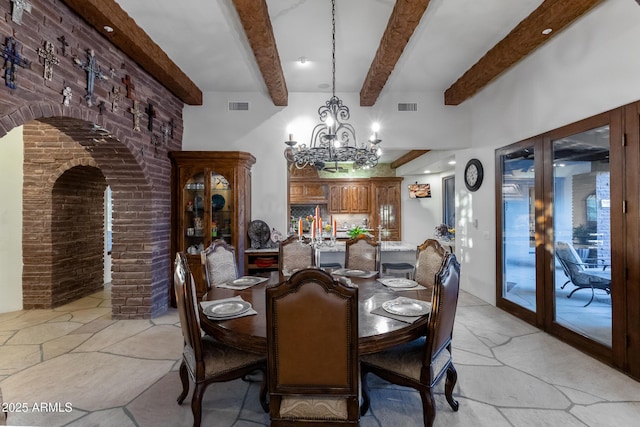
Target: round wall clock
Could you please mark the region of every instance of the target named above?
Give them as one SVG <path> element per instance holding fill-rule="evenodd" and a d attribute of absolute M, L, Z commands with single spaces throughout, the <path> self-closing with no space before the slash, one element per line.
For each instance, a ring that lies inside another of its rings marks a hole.
<path fill-rule="evenodd" d="M 466 186 L 469 191 L 475 191 L 479 189 L 482 183 L 483 179 L 483 167 L 481 163 L 478 159 L 470 159 L 465 167 L 464 174 L 464 181 Z"/>

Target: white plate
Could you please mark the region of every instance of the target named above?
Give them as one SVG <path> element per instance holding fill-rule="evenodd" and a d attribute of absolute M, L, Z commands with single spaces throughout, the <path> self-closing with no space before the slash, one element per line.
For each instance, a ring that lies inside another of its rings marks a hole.
<path fill-rule="evenodd" d="M 393 278 L 389 279 L 383 279 L 383 284 L 389 287 L 394 288 L 408 288 L 415 287 L 419 284 L 418 283 L 412 280 L 404 278 Z"/>
<path fill-rule="evenodd" d="M 242 314 L 251 309 L 251 305 L 249 302 L 241 300 L 232 300 L 211 304 L 204 308 L 203 312 L 207 317 L 219 319 L 226 318 Z"/>
<path fill-rule="evenodd" d="M 367 273 L 366 271 L 360 270 L 348 270 L 344 273 L 348 275 L 359 276 L 366 275 Z"/>
<path fill-rule="evenodd" d="M 405 298 L 397 298 L 397 299 L 384 302 L 382 306 L 384 310 L 392 314 L 404 316 L 422 316 L 430 313 L 431 307 L 431 303 Z"/>
<path fill-rule="evenodd" d="M 231 282 L 232 285 L 241 286 L 243 286 L 255 284 L 260 282 L 262 278 L 256 277 L 243 277 L 236 279 Z"/>

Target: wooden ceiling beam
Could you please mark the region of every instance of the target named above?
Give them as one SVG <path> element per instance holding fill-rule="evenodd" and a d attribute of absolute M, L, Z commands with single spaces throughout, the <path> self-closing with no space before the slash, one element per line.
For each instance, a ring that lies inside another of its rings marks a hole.
<path fill-rule="evenodd" d="M 80 16 L 147 72 L 172 93 L 185 103 L 189 105 L 202 105 L 203 99 L 202 92 L 196 85 L 122 8 L 113 0 L 62 0 L 67 6 Z M 109 33 L 103 28 L 109 25 L 114 31 Z"/>
<path fill-rule="evenodd" d="M 412 150 L 397 159 L 390 164 L 391 169 L 395 169 L 429 152 L 431 150 Z"/>
<path fill-rule="evenodd" d="M 232 0 L 238 14 L 262 75 L 272 102 L 277 106 L 288 106 L 288 92 L 279 56 L 267 7 L 266 0 Z"/>
<path fill-rule="evenodd" d="M 445 105 L 458 105 L 471 97 L 500 75 L 560 32 L 581 16 L 605 0 L 545 0 L 541 5 L 522 21 L 503 39 L 492 48 L 451 86 L 445 91 L 444 96 Z M 553 30 L 548 36 L 541 32 L 549 27 Z"/>
<path fill-rule="evenodd" d="M 373 106 L 384 87 L 389 77 L 420 21 L 429 4 L 429 0 L 397 0 L 390 17 L 385 31 L 381 39 L 378 49 L 370 67 L 360 92 L 360 106 Z"/>

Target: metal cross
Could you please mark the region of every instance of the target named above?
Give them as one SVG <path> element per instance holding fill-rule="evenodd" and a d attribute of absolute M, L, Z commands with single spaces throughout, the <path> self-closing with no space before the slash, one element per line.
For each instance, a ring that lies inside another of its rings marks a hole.
<path fill-rule="evenodd" d="M 13 4 L 12 15 L 12 21 L 18 24 L 22 24 L 23 11 L 31 12 L 32 5 L 25 0 L 10 0 Z"/>
<path fill-rule="evenodd" d="M 130 75 L 125 75 L 125 78 L 122 79 L 122 82 L 125 84 L 126 88 L 126 97 L 130 99 L 133 99 L 133 93 L 135 89 L 135 85 L 134 85 Z"/>
<path fill-rule="evenodd" d="M 85 96 L 85 101 L 89 107 L 93 106 L 94 83 L 95 79 L 105 80 L 108 78 L 101 70 L 97 64 L 94 52 L 92 49 L 87 49 L 87 62 L 82 61 L 76 57 L 74 57 L 74 63 L 87 72 L 87 92 Z"/>
<path fill-rule="evenodd" d="M 156 116 L 156 112 L 154 108 L 153 104 L 149 103 L 148 108 L 144 110 L 147 113 L 148 117 L 148 130 L 152 132 L 153 132 L 153 121 Z"/>
<path fill-rule="evenodd" d="M 62 46 L 62 53 L 66 58 L 67 54 L 66 49 L 69 44 L 66 40 L 64 35 L 57 38 L 57 40 L 61 42 Z"/>
<path fill-rule="evenodd" d="M 99 105 L 98 103 L 99 115 L 103 115 L 105 108 L 106 110 L 106 105 L 105 101 L 100 101 Z"/>
<path fill-rule="evenodd" d="M 63 93 L 63 105 L 68 107 L 70 105 L 70 101 L 72 97 L 72 92 L 71 88 L 67 86 L 67 87 L 64 88 Z"/>
<path fill-rule="evenodd" d="M 51 42 L 45 40 L 44 45 L 44 49 L 38 47 L 37 51 L 38 55 L 43 58 L 44 66 L 44 78 L 48 80 L 52 80 L 53 69 L 53 65 L 58 65 L 59 61 L 54 52 L 54 48 Z"/>
<path fill-rule="evenodd" d="M 6 37 L 6 44 L 1 47 L 0 57 L 4 58 L 5 76 L 5 82 L 8 87 L 15 90 L 17 86 L 16 81 L 17 70 L 15 65 L 17 65 L 23 68 L 30 68 L 31 62 L 23 58 L 22 58 L 18 52 L 20 45 L 13 37 Z"/>
<path fill-rule="evenodd" d="M 138 101 L 134 100 L 133 103 L 133 107 L 130 107 L 128 110 L 133 116 L 134 127 L 133 128 L 134 131 L 140 131 L 140 117 L 144 114 L 139 110 L 138 105 Z"/>
<path fill-rule="evenodd" d="M 169 136 L 172 140 L 174 137 L 174 126 L 175 128 L 174 122 L 172 117 L 168 123 L 162 123 L 161 127 L 161 131 L 163 134 L 163 142 L 167 143 Z"/>
<path fill-rule="evenodd" d="M 112 100 L 112 112 L 117 112 L 119 108 L 119 105 L 118 105 L 122 98 L 121 89 L 122 88 L 118 86 L 114 86 L 112 90 L 112 96 L 111 94 Z"/>

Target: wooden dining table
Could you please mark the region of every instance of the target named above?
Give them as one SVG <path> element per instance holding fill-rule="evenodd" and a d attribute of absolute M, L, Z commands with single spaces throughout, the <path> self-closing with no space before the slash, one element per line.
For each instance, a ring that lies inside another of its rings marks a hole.
<path fill-rule="evenodd" d="M 423 301 L 431 302 L 432 288 L 413 290 L 394 290 L 385 286 L 374 278 L 364 278 L 350 277 L 351 282 L 358 287 L 359 309 L 359 354 L 374 353 L 416 339 L 425 334 L 429 316 L 425 315 L 410 323 L 370 312 L 382 306 L 384 302 L 403 296 Z M 257 314 L 221 321 L 208 318 L 200 308 L 201 328 L 208 334 L 227 345 L 243 350 L 261 354 L 267 354 L 267 338 L 265 289 L 288 279 L 280 273 L 275 271 L 269 274 L 266 281 L 243 290 L 213 287 L 203 297 L 203 301 L 211 301 L 238 296 L 250 303 Z"/>

